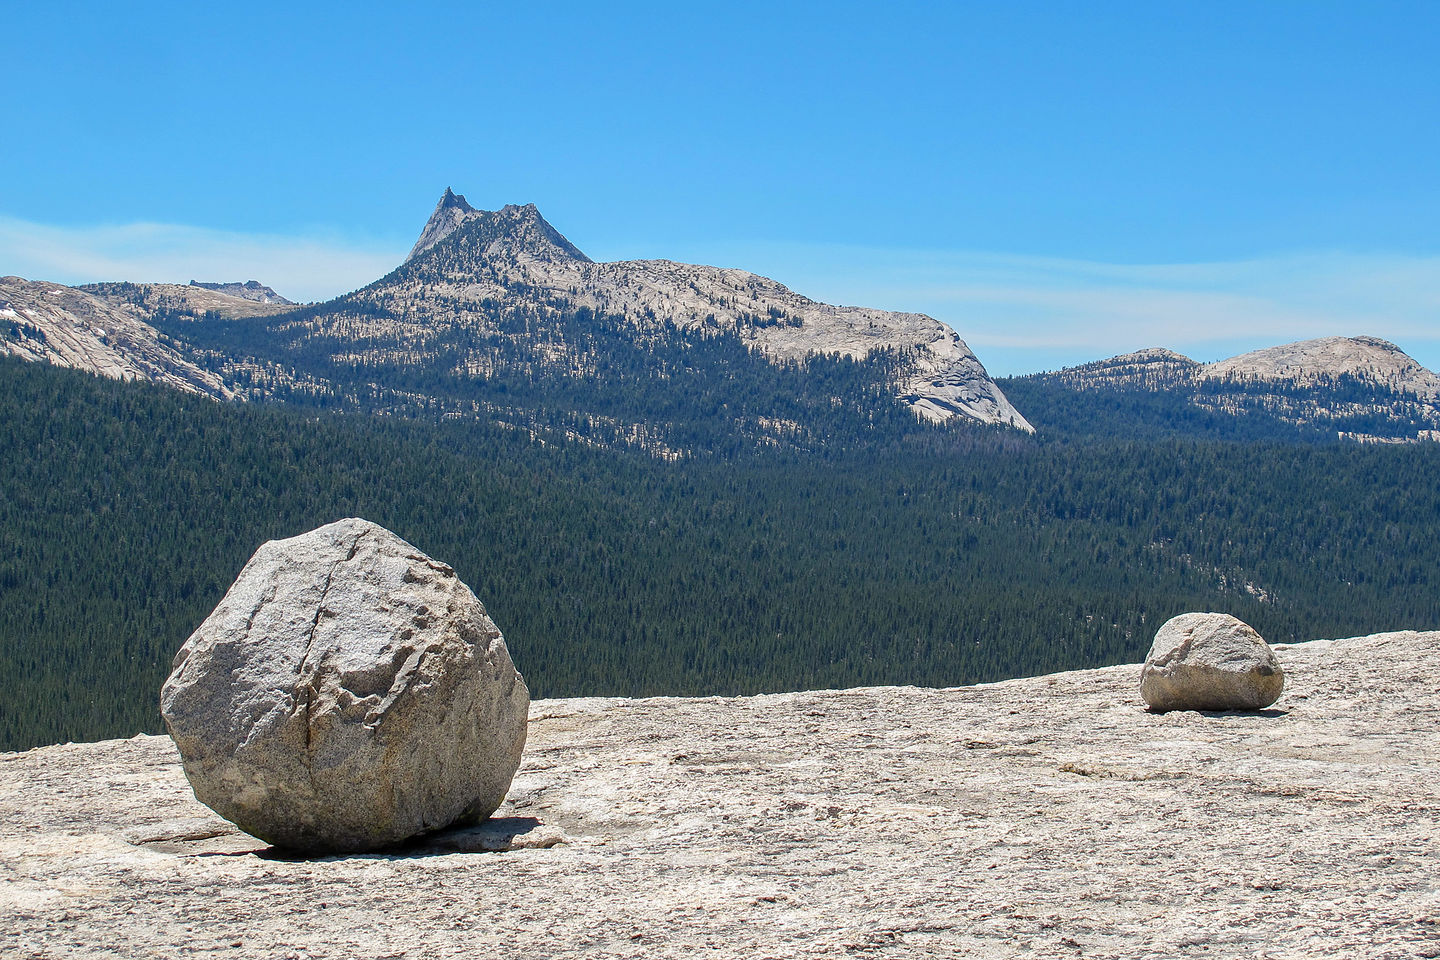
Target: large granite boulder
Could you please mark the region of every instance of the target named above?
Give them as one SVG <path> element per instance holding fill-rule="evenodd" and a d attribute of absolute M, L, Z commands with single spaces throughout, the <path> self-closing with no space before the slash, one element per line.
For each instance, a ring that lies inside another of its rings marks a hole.
<path fill-rule="evenodd" d="M 256 552 L 220 603 L 182 647 L 160 695 L 162 712 L 198 799 L 251 834 L 275 845 L 309 852 L 343 852 L 381 848 L 423 833 L 488 817 L 502 801 L 518 766 L 525 739 L 529 694 L 493 621 L 454 571 L 373 522 L 347 518 L 291 539 L 266 542 Z"/>
<path fill-rule="evenodd" d="M 1279 696 L 1284 684 L 1283 672 L 1270 648 L 1253 628 L 1231 615 L 1215 613 L 1187 613 L 1168 620 L 1157 632 L 1141 673 L 1141 693 L 1151 710 L 1257 710 L 1271 705 Z"/>

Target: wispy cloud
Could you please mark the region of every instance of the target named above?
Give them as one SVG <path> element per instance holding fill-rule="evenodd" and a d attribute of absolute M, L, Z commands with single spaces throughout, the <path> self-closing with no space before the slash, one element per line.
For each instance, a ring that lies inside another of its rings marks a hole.
<path fill-rule="evenodd" d="M 358 245 L 330 237 L 247 234 L 180 225 L 145 223 L 61 228 L 0 216 L 0 273 L 70 284 L 107 280 L 165 282 L 259 280 L 293 301 L 324 300 L 367 284 L 400 263 L 406 251 Z"/>
<path fill-rule="evenodd" d="M 693 245 L 685 249 L 604 251 L 612 256 L 664 256 L 740 267 L 773 277 L 801 293 L 824 301 L 927 313 L 953 326 L 996 375 L 1023 373 L 1080 363 L 1149 346 L 1165 346 L 1206 361 L 1261 347 L 1320 336 L 1369 334 L 1393 340 L 1423 364 L 1440 370 L 1440 257 L 1324 252 L 1206 263 L 1130 264 L 959 251 L 884 249 L 837 245 Z M 359 287 L 385 274 L 402 260 L 406 250 L 327 236 L 256 235 L 161 223 L 59 228 L 0 216 L 0 273 L 70 283 L 104 280 L 166 281 L 259 279 L 296 301 L 325 299 Z"/>
<path fill-rule="evenodd" d="M 767 272 L 803 293 L 822 300 L 928 313 L 952 325 L 995 373 L 1018 373 L 1077 363 L 1150 346 L 1167 346 L 1204 361 L 1260 347 L 1323 336 L 1368 334 L 1394 341 L 1427 367 L 1440 367 L 1440 257 L 1339 253 L 1310 253 L 1223 262 L 1180 264 L 1121 264 L 982 253 L 817 246 L 803 249 L 775 247 L 752 251 Z"/>

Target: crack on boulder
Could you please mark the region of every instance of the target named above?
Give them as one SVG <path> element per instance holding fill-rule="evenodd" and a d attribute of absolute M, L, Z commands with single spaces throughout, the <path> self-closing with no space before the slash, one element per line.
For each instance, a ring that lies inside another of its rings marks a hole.
<path fill-rule="evenodd" d="M 296 669 L 297 678 L 306 673 L 306 667 L 310 662 L 319 623 L 325 609 L 324 605 L 332 584 L 336 569 L 341 565 L 354 559 L 358 552 L 359 542 L 365 534 L 361 533 L 356 535 L 345 558 L 332 564 L 327 571 L 326 578 L 306 642 L 305 651 Z M 307 755 L 311 749 L 312 735 L 311 724 L 313 705 L 317 694 L 318 670 L 311 670 L 305 681 L 305 700 L 303 712 L 304 745 Z"/>

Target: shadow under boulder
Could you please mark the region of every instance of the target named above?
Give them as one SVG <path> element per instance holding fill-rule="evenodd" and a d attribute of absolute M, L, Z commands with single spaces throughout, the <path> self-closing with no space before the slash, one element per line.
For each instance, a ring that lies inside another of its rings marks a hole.
<path fill-rule="evenodd" d="M 1284 683 L 1283 671 L 1267 643 L 1253 628 L 1231 615 L 1216 613 L 1189 613 L 1172 618 L 1159 627 L 1141 673 L 1141 693 L 1150 710 L 1157 712 L 1176 710 L 1215 711 L 1255 711 L 1268 707 L 1280 697 Z"/>

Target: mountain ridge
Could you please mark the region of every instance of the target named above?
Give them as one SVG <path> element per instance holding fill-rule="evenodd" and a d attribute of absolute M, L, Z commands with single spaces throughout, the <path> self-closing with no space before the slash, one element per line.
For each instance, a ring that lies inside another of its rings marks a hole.
<path fill-rule="evenodd" d="M 824 443 L 835 427 L 811 430 L 827 401 L 866 421 L 873 436 L 908 434 L 912 423 L 889 418 L 888 404 L 932 424 L 975 421 L 1031 433 L 1036 412 L 1053 421 L 1054 407 L 1023 414 L 1005 393 L 1025 381 L 1070 390 L 1174 397 L 1216 414 L 1206 422 L 1180 418 L 1217 436 L 1237 417 L 1265 417 L 1317 436 L 1386 441 L 1440 438 L 1440 379 L 1391 343 L 1376 337 L 1327 337 L 1270 347 L 1206 365 L 1160 346 L 998 384 L 955 330 L 928 315 L 821 303 L 750 271 L 657 259 L 595 262 L 550 224 L 532 202 L 481 211 L 447 186 L 404 262 L 363 288 L 321 304 L 295 305 L 258 282 L 174 284 L 95 283 L 76 288 L 43 283 L 11 289 L 9 327 L 0 329 L 4 352 L 120 376 L 160 379 L 223 399 L 288 399 L 392 413 L 489 418 L 534 431 L 542 420 L 568 438 L 598 431 L 670 457 L 680 451 L 660 434 L 686 432 L 693 438 L 694 391 L 702 391 L 711 440 L 726 409 L 743 407 L 735 435 L 766 444 Z M 747 354 L 786 372 L 784 385 L 757 373 Z M 58 296 L 101 323 L 52 313 Z M 789 404 L 766 410 L 762 398 L 784 396 Z M 693 349 L 706 341 L 727 341 L 725 350 Z M 56 347 L 46 348 L 42 335 L 52 321 Z M 674 383 L 678 396 L 663 397 L 663 383 Z M 825 367 L 825 360 L 852 362 L 850 368 Z M 1117 399 L 1111 412 L 1134 419 Z M 743 401 L 725 390 L 749 389 Z M 24 320 L 16 308 L 39 312 Z"/>
<path fill-rule="evenodd" d="M 392 275 L 398 284 L 407 284 L 411 311 L 425 286 L 438 287 L 440 298 L 453 305 L 511 298 L 516 291 L 623 318 L 643 331 L 668 322 L 682 329 L 704 332 L 732 330 L 773 362 L 795 361 L 817 354 L 834 354 L 862 360 L 881 350 L 897 350 L 908 354 L 895 396 L 920 416 L 938 424 L 957 417 L 1007 425 L 1027 433 L 1034 429 L 1006 397 L 956 331 L 927 315 L 821 303 L 796 293 L 777 281 L 746 271 L 658 259 L 596 263 L 552 227 L 533 204 L 504 206 L 498 211 L 480 211 L 447 188 L 405 264 Z M 360 293 L 376 298 L 376 284 Z M 393 292 L 386 307 L 398 313 Z M 412 277 L 424 270 L 424 281 Z"/>
<path fill-rule="evenodd" d="M 186 391 L 224 400 L 239 398 L 237 393 L 220 374 L 204 369 L 163 340 L 158 331 L 147 321 L 150 312 L 135 302 L 94 291 L 14 277 L 0 277 L 0 354 L 78 369 L 117 380 L 149 380 Z M 210 298 L 226 296 L 206 291 Z"/>
<path fill-rule="evenodd" d="M 1421 365 L 1395 344 L 1378 337 L 1360 335 L 1351 337 L 1334 336 L 1298 341 L 1252 351 L 1203 366 L 1198 372 L 1202 379 L 1226 379 L 1283 381 L 1304 384 L 1345 376 L 1368 380 L 1401 392 L 1432 399 L 1440 396 L 1440 377 Z"/>
<path fill-rule="evenodd" d="M 1308 385 L 1325 379 L 1349 376 L 1368 380 L 1423 397 L 1440 396 L 1440 377 L 1420 364 L 1391 341 L 1369 335 L 1317 337 L 1254 350 L 1214 362 L 1202 363 L 1166 347 L 1151 347 L 1050 372 L 1027 376 L 1062 378 L 1071 383 L 1100 383 L 1131 373 L 1148 371 L 1164 366 L 1191 373 L 1198 379 L 1223 380 L 1285 381 Z"/>
<path fill-rule="evenodd" d="M 1087 404 L 1104 394 L 1109 408 L 1119 410 L 1129 397 L 1132 415 L 1163 431 L 1172 423 L 1223 436 L 1225 423 L 1251 428 L 1263 421 L 1293 429 L 1297 436 L 1375 442 L 1440 441 L 1440 379 L 1388 340 L 1364 335 L 1352 337 L 1322 337 L 1264 348 L 1211 363 L 1201 363 L 1166 348 L 1150 348 L 1055 371 L 1010 380 L 1011 392 L 1038 387 L 1053 393 L 1027 397 L 1027 403 L 1049 402 L 1048 420 L 1069 422 L 1084 430 L 1078 418 L 1061 409 L 1062 405 Z M 1267 428 L 1269 436 L 1279 438 L 1283 433 Z M 1169 397 L 1170 407 L 1155 403 Z"/>
<path fill-rule="evenodd" d="M 295 305 L 295 302 L 280 295 L 270 287 L 252 279 L 244 282 L 204 282 L 191 279 L 189 286 L 201 288 L 264 304 L 276 304 L 284 306 Z"/>

